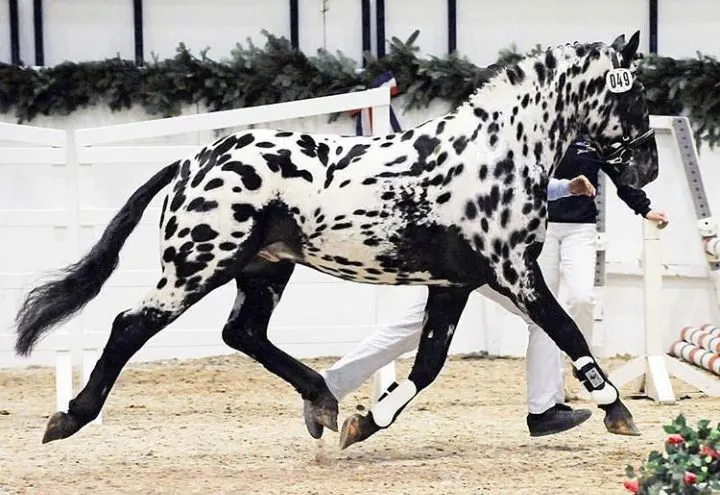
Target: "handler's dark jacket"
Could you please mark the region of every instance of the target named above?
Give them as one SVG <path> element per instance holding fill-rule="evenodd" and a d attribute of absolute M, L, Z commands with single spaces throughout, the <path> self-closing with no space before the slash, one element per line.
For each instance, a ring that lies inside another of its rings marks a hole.
<path fill-rule="evenodd" d="M 599 172 L 601 168 L 613 182 L 617 189 L 617 195 L 622 200 L 636 213 L 645 217 L 650 210 L 650 202 L 643 190 L 618 183 L 618 174 L 605 162 L 601 160 L 595 152 L 584 147 L 581 142 L 576 142 L 568 150 L 559 164 L 554 174 L 556 179 L 572 179 L 579 175 L 585 175 L 597 189 Z M 548 218 L 549 222 L 566 223 L 596 223 L 598 212 L 594 198 L 583 195 L 562 198 L 548 203 Z"/>

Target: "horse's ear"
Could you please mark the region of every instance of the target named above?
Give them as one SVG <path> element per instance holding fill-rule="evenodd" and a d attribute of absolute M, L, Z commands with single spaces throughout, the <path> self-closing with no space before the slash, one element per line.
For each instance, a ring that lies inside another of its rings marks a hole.
<path fill-rule="evenodd" d="M 625 35 L 621 34 L 611 43 L 611 47 L 615 49 L 616 51 L 620 52 L 625 45 L 626 44 L 625 39 Z"/>
<path fill-rule="evenodd" d="M 632 36 L 626 45 L 622 48 L 621 53 L 623 61 L 622 66 L 628 69 L 635 57 L 637 50 L 639 46 L 639 39 L 640 33 L 638 29 Z"/>

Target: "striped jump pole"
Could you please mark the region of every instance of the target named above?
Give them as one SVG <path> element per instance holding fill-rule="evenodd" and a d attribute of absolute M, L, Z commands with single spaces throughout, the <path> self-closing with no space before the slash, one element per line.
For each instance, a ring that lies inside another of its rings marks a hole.
<path fill-rule="evenodd" d="M 720 354 L 709 351 L 694 344 L 681 340 L 677 340 L 672 346 L 670 352 L 672 355 L 682 359 L 714 373 L 720 376 Z"/>

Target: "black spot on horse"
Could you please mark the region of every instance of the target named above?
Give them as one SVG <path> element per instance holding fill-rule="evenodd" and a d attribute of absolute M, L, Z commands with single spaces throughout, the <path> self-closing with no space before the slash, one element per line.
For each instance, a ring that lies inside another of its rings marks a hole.
<path fill-rule="evenodd" d="M 309 171 L 299 169 L 293 161 L 292 163 L 290 150 L 284 149 L 280 149 L 277 154 L 263 154 L 262 156 L 265 160 L 270 170 L 275 173 L 280 172 L 283 178 L 294 178 L 298 177 L 312 183 L 313 177 Z M 315 156 L 314 151 L 312 156 Z"/>
<path fill-rule="evenodd" d="M 233 216 L 236 221 L 240 223 L 245 222 L 251 218 L 255 214 L 256 210 L 254 206 L 250 204 L 243 203 L 241 204 L 233 204 L 232 207 L 234 214 Z"/>
<path fill-rule="evenodd" d="M 392 161 L 384 164 L 386 165 L 384 166 L 391 166 L 405 162 L 407 160 L 407 156 L 405 155 L 403 155 L 398 157 Z"/>
<path fill-rule="evenodd" d="M 378 181 L 376 180 L 378 179 L 370 177 L 372 178 L 367 178 L 363 180 L 361 184 L 365 185 L 369 185 L 374 184 Z"/>
<path fill-rule="evenodd" d="M 333 225 L 330 230 L 341 230 L 345 229 L 350 228 L 353 226 L 352 222 L 344 222 L 346 223 L 341 223 Z"/>
<path fill-rule="evenodd" d="M 484 109 L 480 108 L 475 108 L 474 111 L 474 115 L 479 118 L 483 121 L 485 121 L 488 119 L 489 115 Z"/>
<path fill-rule="evenodd" d="M 421 135 L 416 140 L 413 145 L 418 153 L 418 163 L 425 164 L 428 156 L 440 145 L 440 140 L 436 138 L 425 135 Z"/>
<path fill-rule="evenodd" d="M 203 197 L 197 197 L 190 202 L 187 207 L 187 211 L 191 211 L 204 212 L 210 211 L 218 207 L 218 202 L 213 200 L 207 200 Z"/>
<path fill-rule="evenodd" d="M 501 160 L 496 163 L 493 174 L 495 178 L 501 178 L 513 173 L 514 169 L 514 163 L 512 159 L 508 157 Z"/>
<path fill-rule="evenodd" d="M 170 204 L 170 212 L 176 212 L 182 205 L 186 198 L 184 192 L 190 177 L 190 160 L 185 160 L 179 170 L 180 179 L 175 184 L 173 189 L 175 194 Z"/>
<path fill-rule="evenodd" d="M 518 273 L 512 265 L 509 260 L 503 261 L 503 276 L 507 282 L 513 285 L 518 281 L 519 277 Z"/>
<path fill-rule="evenodd" d="M 224 181 L 222 179 L 218 178 L 214 178 L 207 183 L 204 188 L 204 191 L 209 191 L 223 186 L 224 185 Z"/>
<path fill-rule="evenodd" d="M 506 228 L 509 222 L 510 216 L 510 211 L 508 208 L 504 208 L 501 214 L 501 220 L 500 218 L 502 228 Z"/>
<path fill-rule="evenodd" d="M 259 148 L 272 148 L 276 145 L 275 144 L 270 142 L 265 141 L 263 142 L 257 142 L 255 146 Z"/>
<path fill-rule="evenodd" d="M 275 134 L 275 137 L 289 137 L 293 135 L 293 132 L 287 131 L 280 131 Z"/>
<path fill-rule="evenodd" d="M 545 64 L 548 69 L 551 70 L 555 69 L 557 66 L 557 61 L 553 53 L 549 50 L 546 53 L 545 60 Z"/>
<path fill-rule="evenodd" d="M 543 151 L 543 146 L 542 142 L 539 141 L 535 143 L 534 150 L 534 155 L 536 159 L 537 162 L 540 162 L 542 153 Z"/>
<path fill-rule="evenodd" d="M 255 168 L 249 165 L 246 165 L 239 161 L 233 161 L 225 163 L 222 167 L 222 170 L 231 171 L 239 175 L 243 184 L 247 189 L 252 191 L 260 188 L 262 183 L 260 176 L 256 173 Z"/>
<path fill-rule="evenodd" d="M 450 192 L 446 192 L 437 197 L 436 202 L 439 204 L 443 204 L 450 200 L 451 194 Z"/>
<path fill-rule="evenodd" d="M 173 236 L 176 231 L 178 227 L 177 220 L 175 216 L 172 216 L 168 221 L 165 227 L 165 231 L 164 240 L 168 240 Z"/>
<path fill-rule="evenodd" d="M 522 108 L 527 108 L 527 107 L 529 103 L 529 95 L 527 92 L 522 99 L 521 104 Z"/>
<path fill-rule="evenodd" d="M 444 120 L 443 120 L 439 122 L 435 131 L 436 135 L 441 135 L 444 130 L 446 124 Z"/>
<path fill-rule="evenodd" d="M 327 167 L 329 159 L 329 146 L 325 143 L 319 143 L 316 150 L 318 158 L 323 165 L 323 166 Z"/>
<path fill-rule="evenodd" d="M 252 133 L 247 133 L 241 137 L 236 140 L 235 149 L 240 149 L 254 142 L 255 138 Z"/>
<path fill-rule="evenodd" d="M 169 263 L 172 262 L 176 255 L 176 251 L 174 247 L 169 247 L 164 250 L 162 258 L 165 263 Z"/>
<path fill-rule="evenodd" d="M 401 139 L 401 141 L 406 141 L 412 138 L 414 134 L 414 130 L 410 129 L 402 134 Z"/>
<path fill-rule="evenodd" d="M 453 147 L 458 155 L 462 154 L 466 147 L 468 142 L 468 141 L 466 137 L 467 136 L 461 135 L 453 142 Z"/>
<path fill-rule="evenodd" d="M 520 140 L 523 134 L 524 130 L 523 124 L 522 122 L 518 122 L 517 126 L 516 137 L 517 140 Z"/>
<path fill-rule="evenodd" d="M 481 180 L 485 180 L 486 176 L 487 178 L 488 170 L 488 166 L 484 164 L 480 167 L 479 174 L 479 179 Z"/>
<path fill-rule="evenodd" d="M 536 62 L 534 66 L 534 68 L 536 72 L 540 86 L 543 86 L 545 82 L 546 73 L 545 66 L 540 62 Z"/>
<path fill-rule="evenodd" d="M 296 144 L 300 147 L 302 153 L 312 158 L 316 158 L 316 144 L 314 140 L 310 135 L 306 134 L 302 134 Z"/>
<path fill-rule="evenodd" d="M 229 242 L 224 242 L 218 245 L 219 249 L 225 251 L 232 251 L 236 249 L 237 248 L 237 244 Z"/>
<path fill-rule="evenodd" d="M 182 229 L 178 232 L 178 236 L 179 238 L 183 238 L 185 237 L 189 234 L 190 230 L 188 227 Z"/>
<path fill-rule="evenodd" d="M 478 207 L 480 211 L 484 213 L 485 216 L 490 217 L 497 210 L 500 199 L 500 192 L 499 187 L 496 183 L 495 185 L 493 185 L 489 194 L 483 195 L 478 196 L 477 201 Z"/>
<path fill-rule="evenodd" d="M 492 146 L 494 146 L 496 143 L 498 139 L 496 135 L 494 134 L 492 134 L 489 139 L 489 144 Z"/>
<path fill-rule="evenodd" d="M 163 277 L 162 277 L 157 284 L 156 287 L 159 290 L 163 288 L 167 285 L 167 278 Z"/>
<path fill-rule="evenodd" d="M 389 200 L 394 198 L 395 197 L 395 193 L 392 191 L 386 191 L 381 195 L 381 199 L 385 200 Z"/>
<path fill-rule="evenodd" d="M 217 237 L 218 233 L 212 229 L 209 225 L 205 224 L 200 224 L 191 229 L 191 237 L 193 241 L 198 242 L 206 242 L 211 240 Z"/>
<path fill-rule="evenodd" d="M 477 214 L 477 210 L 475 205 L 473 201 L 469 201 L 466 203 L 465 216 L 470 220 L 472 220 L 476 218 Z"/>
<path fill-rule="evenodd" d="M 201 243 L 203 244 L 199 244 L 196 246 L 196 250 L 200 252 L 209 252 L 214 250 L 214 244 L 210 243 Z"/>

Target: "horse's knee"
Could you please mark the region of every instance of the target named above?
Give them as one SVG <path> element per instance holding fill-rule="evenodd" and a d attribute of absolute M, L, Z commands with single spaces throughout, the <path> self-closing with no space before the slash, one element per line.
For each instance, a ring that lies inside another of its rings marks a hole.
<path fill-rule="evenodd" d="M 253 334 L 252 330 L 240 327 L 236 325 L 226 325 L 222 333 L 222 338 L 225 343 L 232 348 L 244 353 L 251 355 L 252 351 L 257 347 L 257 339 Z"/>

